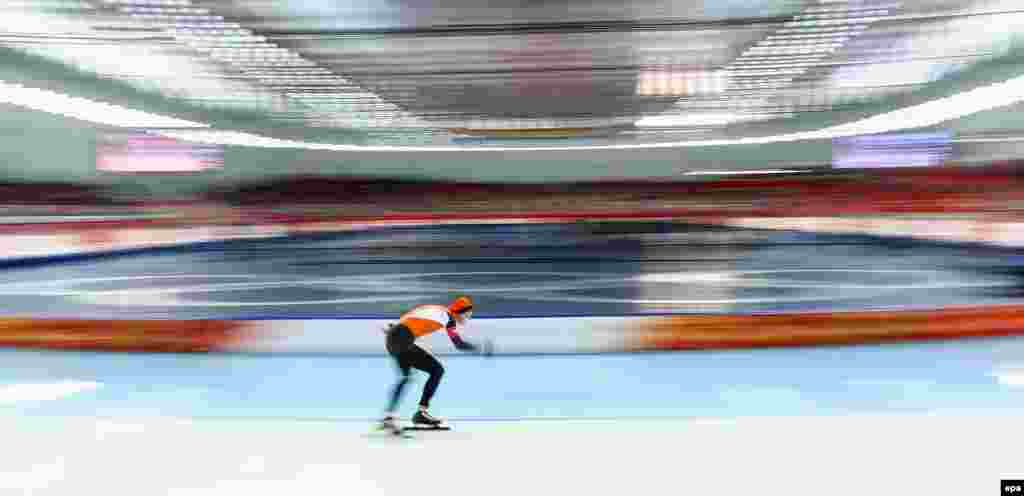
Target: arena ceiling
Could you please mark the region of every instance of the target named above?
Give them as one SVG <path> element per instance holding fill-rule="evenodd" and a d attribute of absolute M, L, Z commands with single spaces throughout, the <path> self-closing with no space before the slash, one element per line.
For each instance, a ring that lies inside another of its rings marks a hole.
<path fill-rule="evenodd" d="M 180 104 L 180 115 L 127 114 L 115 97 L 107 100 L 104 113 L 53 99 L 52 92 L 0 80 L 0 100 L 18 105 L 30 100 L 41 109 L 108 126 L 155 128 L 182 138 L 255 146 L 333 148 L 574 148 L 669 146 L 675 143 L 720 143 L 794 135 L 818 124 L 847 125 L 847 134 L 878 132 L 867 109 L 913 101 L 918 92 L 950 80 L 980 64 L 1011 54 L 1024 27 L 1024 13 L 1015 0 L 754 0 L 518 1 L 495 4 L 465 0 L 386 0 L 371 2 L 310 0 L 13 0 L 0 3 L 0 44 L 7 50 L 46 60 Z M 935 117 L 916 124 L 934 125 Z M 812 132 L 801 137 L 829 137 Z"/>

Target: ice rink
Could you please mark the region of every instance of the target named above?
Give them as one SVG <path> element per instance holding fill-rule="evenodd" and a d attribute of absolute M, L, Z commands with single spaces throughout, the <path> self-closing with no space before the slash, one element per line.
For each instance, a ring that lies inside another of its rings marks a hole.
<path fill-rule="evenodd" d="M 8 447 L 0 456 L 0 495 L 431 494 L 636 494 L 737 495 L 994 494 L 1000 478 L 1024 478 L 1017 432 L 1024 407 L 1024 338 L 988 338 L 912 344 L 759 350 L 497 356 L 441 356 L 447 370 L 431 412 L 448 419 L 454 431 L 421 433 L 406 441 L 371 432 L 396 373 L 388 357 L 329 354 L 135 354 L 0 350 L 0 434 Z M 194 250 L 173 250 L 62 263 L 12 266 L 0 273 L 0 291 L 10 314 L 63 317 L 316 319 L 391 318 L 410 304 L 447 298 L 453 292 L 472 293 L 481 307 L 472 334 L 485 337 L 488 318 L 864 309 L 1019 303 L 1019 255 L 1012 251 L 839 237 L 653 225 L 639 232 L 564 232 L 567 227 L 495 228 L 465 226 L 440 230 L 394 230 L 242 242 Z M 424 378 L 420 376 L 405 398 L 403 416 L 410 416 Z"/>

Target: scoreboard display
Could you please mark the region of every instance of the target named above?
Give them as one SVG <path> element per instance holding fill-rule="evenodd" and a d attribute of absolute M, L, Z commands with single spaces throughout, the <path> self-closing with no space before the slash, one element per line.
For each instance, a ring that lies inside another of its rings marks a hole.
<path fill-rule="evenodd" d="M 101 137 L 96 144 L 96 168 L 101 172 L 120 174 L 187 174 L 219 169 L 223 167 L 223 147 L 218 145 L 191 143 L 151 133 L 140 132 L 108 134 Z"/>
<path fill-rule="evenodd" d="M 903 167 L 923 167 L 940 165 L 949 160 L 953 152 L 953 138 L 950 132 L 919 132 L 915 133 L 881 134 L 841 138 L 833 140 L 833 168 L 880 168 Z"/>

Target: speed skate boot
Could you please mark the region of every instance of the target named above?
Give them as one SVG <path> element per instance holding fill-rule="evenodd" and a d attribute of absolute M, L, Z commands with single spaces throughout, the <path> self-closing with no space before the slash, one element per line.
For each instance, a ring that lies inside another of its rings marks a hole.
<path fill-rule="evenodd" d="M 420 408 L 411 419 L 414 426 L 421 427 L 439 428 L 442 427 L 443 421 L 430 415 L 425 408 Z"/>
<path fill-rule="evenodd" d="M 378 430 L 386 431 L 391 434 L 400 435 L 402 434 L 402 430 L 397 423 L 394 415 L 389 414 L 384 417 L 378 424 Z"/>

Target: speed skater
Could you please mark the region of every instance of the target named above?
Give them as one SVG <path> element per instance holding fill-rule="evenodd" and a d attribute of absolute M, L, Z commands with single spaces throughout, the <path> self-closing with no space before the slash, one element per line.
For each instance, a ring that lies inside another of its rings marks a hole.
<path fill-rule="evenodd" d="M 473 315 L 473 301 L 467 296 L 460 296 L 447 305 L 420 305 L 402 315 L 398 323 L 389 327 L 386 332 L 386 350 L 396 362 L 400 372 L 399 380 L 392 389 L 387 410 L 380 427 L 395 432 L 401 432 L 395 421 L 395 412 L 413 368 L 426 372 L 429 377 L 423 389 L 418 410 L 411 419 L 415 426 L 439 427 L 443 422 L 428 413 L 429 404 L 444 374 L 444 368 L 434 356 L 416 344 L 415 340 L 444 328 L 453 344 L 459 351 L 474 352 L 479 351 L 479 347 L 465 340 L 456 332 L 457 326 L 466 324 Z"/>

